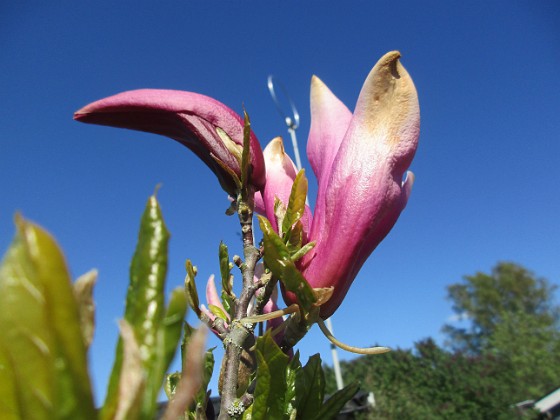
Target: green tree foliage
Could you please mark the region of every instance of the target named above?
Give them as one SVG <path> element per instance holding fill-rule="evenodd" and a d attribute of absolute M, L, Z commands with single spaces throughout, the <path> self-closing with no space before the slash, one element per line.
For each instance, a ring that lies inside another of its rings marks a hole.
<path fill-rule="evenodd" d="M 553 301 L 555 286 L 551 285 L 546 279 L 536 277 L 533 273 L 515 263 L 497 263 L 490 274 L 480 273 L 470 276 L 465 276 L 462 282 L 450 285 L 448 289 L 448 298 L 452 303 L 452 307 L 458 316 L 466 318 L 470 321 L 468 328 L 460 328 L 445 324 L 443 331 L 448 334 L 450 339 L 449 343 L 453 349 L 463 350 L 476 354 L 481 354 L 492 346 L 492 338 L 497 329 L 503 329 L 503 322 L 510 323 L 517 320 L 523 323 L 530 323 L 537 327 L 546 329 L 557 328 L 559 308 Z"/>
<path fill-rule="evenodd" d="M 414 350 L 398 349 L 382 355 L 364 356 L 349 362 L 343 363 L 341 367 L 345 381 L 362 380 L 362 389 L 374 391 L 376 404 L 373 410 L 366 416 L 369 419 L 512 419 L 511 401 L 509 391 L 512 381 L 511 374 L 497 357 L 490 356 L 472 356 L 461 353 L 452 353 L 440 348 L 431 338 L 415 344 Z M 328 390 L 332 391 L 334 387 L 334 375 L 330 368 L 326 368 Z"/>
<path fill-rule="evenodd" d="M 511 406 L 520 401 L 537 398 L 560 385 L 560 332 L 558 326 L 559 307 L 554 302 L 554 287 L 545 279 L 539 278 L 521 266 L 511 263 L 498 263 L 490 274 L 478 273 L 448 287 L 449 298 L 453 303 L 453 310 L 460 315 L 467 315 L 467 328 L 444 325 L 444 331 L 450 336 L 448 349 L 441 348 L 430 338 L 415 344 L 414 349 L 398 349 L 384 355 L 366 356 L 342 364 L 344 381 L 362 381 L 362 389 L 374 391 L 377 406 L 366 418 L 377 419 L 414 419 L 418 418 L 435 419 L 511 419 L 521 415 Z M 327 391 L 332 392 L 336 386 L 332 369 L 326 368 Z"/>

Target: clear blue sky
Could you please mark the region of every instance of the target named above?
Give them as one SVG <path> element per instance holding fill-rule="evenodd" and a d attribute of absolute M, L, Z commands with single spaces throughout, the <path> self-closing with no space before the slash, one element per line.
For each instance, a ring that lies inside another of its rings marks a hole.
<path fill-rule="evenodd" d="M 202 292 L 207 276 L 218 271 L 217 250 L 220 239 L 229 244 L 232 253 L 240 253 L 237 219 L 222 216 L 228 201 L 210 171 L 182 146 L 166 138 L 131 131 L 79 124 L 72 120 L 73 112 L 90 102 L 125 90 L 140 88 L 168 88 L 194 91 L 212 96 L 240 112 L 243 104 L 250 114 L 255 132 L 264 145 L 276 135 L 288 136 L 265 87 L 267 75 L 273 72 L 288 88 L 303 118 L 298 136 L 304 148 L 309 126 L 309 82 L 312 74 L 317 74 L 352 110 L 365 76 L 383 53 L 397 48 L 419 91 L 422 119 L 420 146 L 411 168 L 417 177 L 409 204 L 394 229 L 361 270 L 345 301 L 333 318 L 336 336 L 357 347 L 375 344 L 409 348 L 416 341 L 431 336 L 442 342 L 441 327 L 453 313 L 445 298 L 447 285 L 477 271 L 488 271 L 499 260 L 516 261 L 559 285 L 560 198 L 556 180 L 560 158 L 560 3 L 556 0 L 463 2 L 283 1 L 264 2 L 250 1 L 86 2 L 3 2 L 0 10 L 0 177 L 5 185 L 0 199 L 0 249 L 5 250 L 13 235 L 12 216 L 16 210 L 49 229 L 59 239 L 75 277 L 96 266 L 100 274 L 95 296 L 97 303 L 97 332 L 90 356 L 97 397 L 103 397 L 128 281 L 128 268 L 144 203 L 158 182 L 164 184 L 158 195 L 171 233 L 169 288 L 182 284 L 186 257 L 199 267 L 199 288 Z M 329 344 L 315 328 L 300 347 L 304 358 L 319 351 L 330 364 Z M 354 357 L 342 352 L 341 359 Z"/>

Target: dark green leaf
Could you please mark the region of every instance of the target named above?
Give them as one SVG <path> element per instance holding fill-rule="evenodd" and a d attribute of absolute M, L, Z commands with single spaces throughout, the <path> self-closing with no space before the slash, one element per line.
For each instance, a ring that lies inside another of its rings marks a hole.
<path fill-rule="evenodd" d="M 283 417 L 285 406 L 286 382 L 277 378 L 286 378 L 286 370 L 289 360 L 288 356 L 284 354 L 274 341 L 270 333 L 268 333 L 263 336 L 258 338 L 256 346 L 257 366 L 256 379 L 257 383 L 255 391 L 255 401 L 252 414 L 256 418 L 264 418 L 279 419 Z"/>
<path fill-rule="evenodd" d="M 329 398 L 322 406 L 319 412 L 315 418 L 317 420 L 335 419 L 342 409 L 346 403 L 352 399 L 354 395 L 359 391 L 360 385 L 358 382 L 356 382 L 349 385 L 338 391 Z"/>
<path fill-rule="evenodd" d="M 268 405 L 270 390 L 270 383 L 272 379 L 268 365 L 264 357 L 260 352 L 256 352 L 257 362 L 257 380 L 254 395 L 254 400 L 252 406 L 252 416 L 257 419 L 263 419 L 267 418 L 268 410 Z"/>
<path fill-rule="evenodd" d="M 325 383 L 323 371 L 321 365 L 321 361 L 319 353 L 310 357 L 308 362 L 298 373 L 296 379 L 296 401 L 295 405 L 299 418 L 306 419 L 314 418 L 323 404 Z"/>
<path fill-rule="evenodd" d="M 96 418 L 87 367 L 86 349 L 80 327 L 78 306 L 74 296 L 69 274 L 62 253 L 53 238 L 41 228 L 19 217 L 16 219 L 17 233 L 0 266 L 0 323 L 2 330 L 0 337 L 0 419 L 59 419 L 64 418 L 87 419 Z"/>

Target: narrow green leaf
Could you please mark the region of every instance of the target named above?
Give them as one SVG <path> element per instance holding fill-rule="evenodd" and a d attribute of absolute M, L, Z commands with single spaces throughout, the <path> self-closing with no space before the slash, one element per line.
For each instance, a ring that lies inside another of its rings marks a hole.
<path fill-rule="evenodd" d="M 296 381 L 298 373 L 302 369 L 301 363 L 299 359 L 299 350 L 292 358 L 287 366 L 286 373 L 286 389 L 284 401 L 284 415 L 289 418 L 293 414 L 295 410 L 296 390 Z"/>
<path fill-rule="evenodd" d="M 0 323 L 2 330 L 0 337 L 0 418 L 60 419 L 64 418 L 87 419 L 96 418 L 87 367 L 86 349 L 80 327 L 78 306 L 74 296 L 69 274 L 63 255 L 53 238 L 44 230 L 20 217 L 16 217 L 17 233 L 0 266 Z"/>
<path fill-rule="evenodd" d="M 191 261 L 187 259 L 186 264 L 186 269 L 187 273 L 185 279 L 185 288 L 189 302 L 190 307 L 194 310 L 199 318 L 201 313 L 200 309 L 200 305 L 197 291 L 195 282 L 196 272 L 196 267 L 193 266 Z"/>
<path fill-rule="evenodd" d="M 169 234 L 165 225 L 159 205 L 155 196 L 150 196 L 141 220 L 137 245 L 130 267 L 130 281 L 126 301 L 124 319 L 131 325 L 142 356 L 143 365 L 147 371 L 151 371 L 153 365 L 158 362 L 157 350 L 158 334 L 164 315 L 164 285 L 167 268 L 167 255 Z M 103 419 L 112 419 L 116 410 L 118 395 L 117 391 L 123 359 L 122 339 L 118 340 L 116 356 L 111 375 L 105 403 L 101 414 Z M 143 401 L 142 415 L 148 417 L 154 413 L 156 401 L 146 397 Z"/>
<path fill-rule="evenodd" d="M 315 417 L 322 405 L 324 396 L 325 381 L 319 353 L 310 357 L 307 364 L 298 372 L 296 380 L 296 408 L 299 416 L 306 419 Z"/>
<path fill-rule="evenodd" d="M 285 216 L 282 223 L 282 233 L 287 233 L 291 228 L 303 215 L 305 208 L 308 186 L 308 182 L 305 176 L 305 170 L 301 169 L 294 180 L 292 187 L 288 205 L 287 207 Z"/>
<path fill-rule="evenodd" d="M 219 255 L 220 271 L 222 283 L 222 290 L 230 296 L 232 292 L 232 287 L 230 275 L 231 271 L 229 258 L 228 247 L 222 242 L 220 242 L 219 251 Z"/>
<path fill-rule="evenodd" d="M 224 308 L 229 315 L 232 320 L 234 317 L 234 302 L 233 298 L 229 295 L 222 291 L 221 296 L 221 300 Z"/>
<path fill-rule="evenodd" d="M 150 401 L 156 401 L 161 387 L 162 382 L 164 382 L 165 375 L 178 347 L 182 335 L 184 319 L 188 308 L 188 301 L 184 289 L 178 287 L 173 290 L 162 322 L 159 328 L 157 342 L 154 346 L 156 352 L 156 356 L 151 365 L 147 366 L 147 375 L 150 379 L 146 386 L 146 395 L 145 400 Z"/>
<path fill-rule="evenodd" d="M 334 393 L 322 406 L 319 412 L 315 418 L 317 420 L 321 420 L 325 419 L 334 418 L 338 415 L 346 403 L 351 400 L 360 388 L 359 382 L 355 382 Z"/>
<path fill-rule="evenodd" d="M 309 252 L 312 248 L 313 249 L 317 242 L 313 241 L 308 243 L 302 247 L 296 252 L 291 255 L 291 261 L 296 262 Z"/>

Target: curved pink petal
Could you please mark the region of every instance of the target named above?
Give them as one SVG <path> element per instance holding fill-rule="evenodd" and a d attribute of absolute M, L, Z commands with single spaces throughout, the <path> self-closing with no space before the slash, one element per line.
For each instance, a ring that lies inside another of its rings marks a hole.
<path fill-rule="evenodd" d="M 311 118 L 311 124 L 307 147 L 307 153 L 309 161 L 318 181 L 318 191 L 316 203 L 324 202 L 326 189 L 332 164 L 352 118 L 352 114 L 348 109 L 317 76 L 313 76 L 311 82 L 310 98 Z M 320 237 L 324 224 L 324 207 L 316 204 L 311 231 L 311 237 Z"/>
<path fill-rule="evenodd" d="M 240 172 L 240 159 L 243 142 L 243 119 L 227 106 L 209 97 L 196 93 L 170 90 L 142 89 L 122 93 L 91 103 L 75 113 L 74 118 L 78 121 L 150 132 L 167 136 L 190 148 L 218 177 L 224 189 L 229 193 L 234 193 L 235 186 L 231 177 L 216 161 L 213 156 L 222 161 L 225 165 L 239 176 Z M 264 161 L 259 143 L 255 135 L 251 131 L 251 143 L 252 182 L 258 190 L 264 186 L 265 176 Z"/>
<path fill-rule="evenodd" d="M 409 176 L 404 184 L 402 178 L 414 155 L 418 141 L 420 118 L 417 94 L 411 78 L 399 61 L 400 53 L 392 52 L 382 57 L 370 73 L 363 86 L 352 120 L 332 165 L 325 191 L 324 201 L 317 201 L 316 212 L 322 211 L 319 207 L 324 206 L 324 229 L 320 232 L 312 231 L 311 239 L 317 242 L 313 252 L 305 256 L 302 265 L 304 275 L 313 287 L 335 287 L 332 298 L 321 307 L 321 317 L 326 318 L 333 314 L 342 301 L 359 270 L 371 253 L 391 229 L 405 206 L 409 195 L 413 177 Z"/>

